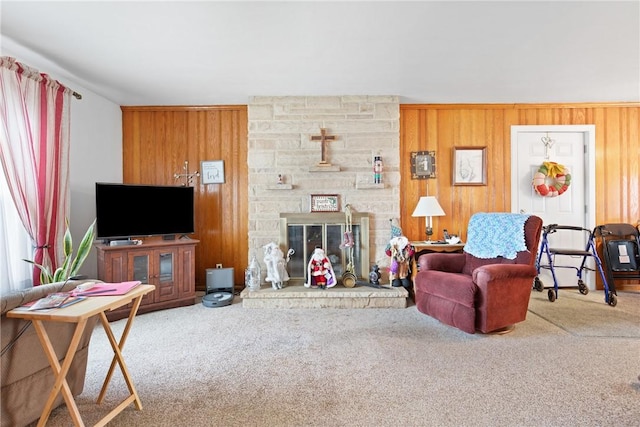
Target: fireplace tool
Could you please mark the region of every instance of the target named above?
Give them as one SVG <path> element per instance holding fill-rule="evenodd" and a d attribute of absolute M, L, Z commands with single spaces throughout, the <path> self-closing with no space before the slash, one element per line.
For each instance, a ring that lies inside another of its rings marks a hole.
<path fill-rule="evenodd" d="M 354 260 L 354 255 L 353 253 L 355 244 L 353 236 L 352 225 L 352 216 L 350 204 L 345 205 L 345 231 L 343 237 L 343 241 L 340 246 L 345 252 L 347 263 L 344 273 L 342 275 L 342 285 L 349 288 L 355 287 L 357 281 L 357 277 L 355 273 Z"/>

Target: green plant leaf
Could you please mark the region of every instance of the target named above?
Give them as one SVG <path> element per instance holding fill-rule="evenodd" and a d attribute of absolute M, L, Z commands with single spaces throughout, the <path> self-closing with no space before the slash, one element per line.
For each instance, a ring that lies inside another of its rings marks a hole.
<path fill-rule="evenodd" d="M 43 284 L 53 283 L 53 277 L 49 274 L 42 270 L 41 269 L 40 278 L 40 283 Z"/>
<path fill-rule="evenodd" d="M 77 252 L 76 257 L 73 262 L 69 273 L 69 277 L 77 274 L 78 271 L 86 259 L 90 252 L 95 236 L 95 228 L 96 220 L 94 220 L 87 230 L 81 242 Z"/>
<path fill-rule="evenodd" d="M 72 237 L 69 227 L 69 223 L 68 220 L 65 220 L 65 224 L 66 226 L 64 235 L 63 240 L 63 252 L 65 257 L 65 261 L 71 256 L 73 252 Z"/>
<path fill-rule="evenodd" d="M 64 269 L 61 267 L 59 267 L 54 273 L 53 275 L 52 282 L 57 282 L 66 280 L 66 277 L 64 277 Z"/>
<path fill-rule="evenodd" d="M 41 283 L 45 284 L 48 283 L 52 283 L 53 277 L 50 272 L 48 268 L 31 260 L 23 259 L 23 261 L 27 262 L 33 265 L 38 268 L 39 268 L 40 272 L 40 275 Z"/>
<path fill-rule="evenodd" d="M 57 281 L 65 280 L 70 277 L 71 257 L 72 256 L 66 256 L 62 266 L 56 270 L 56 274 L 60 269 L 59 277 Z M 55 273 L 54 275 L 54 279 L 56 279 Z"/>
<path fill-rule="evenodd" d="M 71 261 L 73 254 L 73 243 L 68 220 L 65 221 L 66 229 L 63 238 L 63 251 L 65 258 L 61 267 L 57 268 L 52 275 L 48 268 L 33 261 L 25 259 L 22 260 L 29 263 L 40 269 L 40 280 L 42 284 L 64 281 L 77 274 L 78 271 L 86 259 L 91 249 L 95 236 L 95 228 L 96 220 L 94 220 L 85 233 L 77 252 L 75 259 Z"/>

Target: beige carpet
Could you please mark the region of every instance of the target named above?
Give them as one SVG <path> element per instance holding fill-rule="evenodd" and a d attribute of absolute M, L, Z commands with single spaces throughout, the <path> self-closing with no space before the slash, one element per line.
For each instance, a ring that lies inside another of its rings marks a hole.
<path fill-rule="evenodd" d="M 613 307 L 605 303 L 604 291 L 590 291 L 588 295 L 582 295 L 575 289 L 559 289 L 557 298 L 553 303 L 548 300 L 546 288 L 543 292 L 532 292 L 529 308 L 530 312 L 546 320 L 573 335 L 587 337 L 597 337 L 640 338 L 640 300 L 636 294 L 621 293 L 618 297 L 619 304 Z M 625 300 L 623 304 L 619 302 Z"/>
<path fill-rule="evenodd" d="M 565 318 L 577 312 L 569 308 L 570 289 L 554 303 L 538 299 L 544 295 L 533 292 L 532 310 L 555 313 L 553 323 L 533 312 L 508 335 L 467 335 L 418 312 L 413 305 L 405 309 L 243 309 L 237 296 L 233 305 L 220 308 L 205 308 L 201 304 L 139 315 L 123 351 L 144 406 L 140 412 L 131 405 L 109 425 L 116 426 L 406 426 L 639 426 L 640 414 L 640 338 L 620 336 L 626 327 L 616 327 L 608 319 L 626 319 L 624 314 L 640 306 L 640 294 L 620 294 L 618 308 L 606 307 L 598 293 L 575 297 L 585 313 L 598 318 L 587 332 Z M 87 425 L 94 423 L 123 396 L 124 385 L 120 375 L 115 376 L 102 409 L 93 404 L 112 356 L 102 329 L 97 328 L 92 339 L 85 392 L 77 399 Z M 49 426 L 68 426 L 72 423 L 64 405 L 53 413 Z M 124 320 L 112 323 L 116 331 L 122 330 Z"/>

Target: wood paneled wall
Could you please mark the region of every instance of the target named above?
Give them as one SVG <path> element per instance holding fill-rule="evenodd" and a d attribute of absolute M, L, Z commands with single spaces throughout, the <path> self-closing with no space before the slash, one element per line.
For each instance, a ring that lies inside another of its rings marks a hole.
<path fill-rule="evenodd" d="M 196 289 L 205 290 L 206 269 L 221 264 L 225 267 L 234 267 L 235 284 L 244 284 L 244 270 L 248 261 L 248 181 L 247 158 L 247 106 L 219 106 L 179 107 L 122 107 L 123 117 L 123 182 L 166 185 L 175 185 L 185 180 L 175 181 L 174 173 L 183 173 L 184 162 L 189 161 L 189 172 L 200 171 L 200 161 L 213 160 L 224 160 L 225 183 L 203 185 L 198 177 L 194 180 L 196 233 L 190 237 L 200 241 L 196 248 Z M 149 212 L 150 215 L 162 215 L 162 212 Z"/>
<path fill-rule="evenodd" d="M 462 232 L 463 240 L 470 215 L 479 211 L 511 211 L 510 191 L 510 134 L 512 125 L 571 125 L 594 124 L 596 128 L 596 224 L 621 222 L 635 224 L 640 223 L 640 135 L 640 103 L 617 103 L 613 104 L 523 104 L 401 105 L 400 116 L 401 194 L 401 222 L 404 232 L 410 239 L 424 240 L 425 219 L 410 217 L 420 195 L 434 195 L 449 215 L 433 219 L 434 230 L 446 229 L 454 233 Z M 486 186 L 452 186 L 452 152 L 454 146 L 487 146 L 488 166 L 488 181 Z M 437 178 L 428 180 L 411 180 L 410 152 L 426 150 L 436 151 Z"/>
<path fill-rule="evenodd" d="M 409 239 L 424 240 L 424 219 L 410 217 L 416 202 L 421 195 L 436 195 L 446 212 L 455 213 L 441 218 L 434 218 L 434 228 L 440 232 L 444 228 L 463 237 L 471 214 L 478 211 L 510 211 L 510 129 L 512 125 L 553 125 L 594 124 L 596 128 L 596 223 L 621 222 L 636 224 L 640 219 L 640 171 L 638 166 L 640 155 L 640 103 L 620 103 L 616 104 L 435 104 L 401 105 L 400 120 L 401 191 L 400 196 L 401 226 Z M 184 161 L 188 159 L 190 171 L 199 170 L 201 160 L 225 160 L 226 184 L 196 184 L 196 232 L 193 237 L 200 240 L 196 255 L 196 285 L 198 290 L 205 290 L 205 270 L 219 263 L 235 269 L 235 284 L 243 285 L 248 249 L 247 106 L 212 106 L 208 107 L 123 107 L 123 181 L 130 183 L 175 184 L 174 173 L 181 173 Z M 452 151 L 454 146 L 488 146 L 488 181 L 486 186 L 452 186 Z M 410 171 L 410 152 L 434 149 L 437 161 L 437 179 L 412 181 Z"/>

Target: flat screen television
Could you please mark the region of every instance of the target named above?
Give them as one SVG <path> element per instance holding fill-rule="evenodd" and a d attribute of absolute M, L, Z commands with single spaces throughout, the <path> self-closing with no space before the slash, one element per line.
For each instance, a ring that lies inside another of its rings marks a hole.
<path fill-rule="evenodd" d="M 189 187 L 128 184 L 106 183 L 96 183 L 95 189 L 96 203 L 96 235 L 98 239 L 110 240 L 136 237 L 161 235 L 165 236 L 186 235 L 194 232 L 194 188 Z"/>

